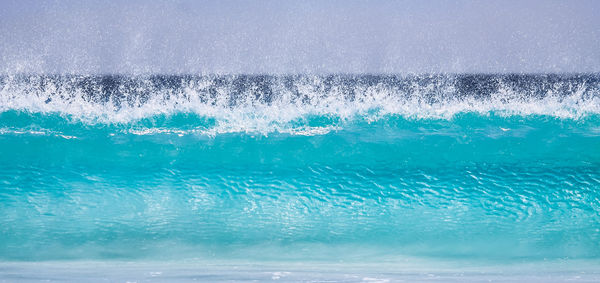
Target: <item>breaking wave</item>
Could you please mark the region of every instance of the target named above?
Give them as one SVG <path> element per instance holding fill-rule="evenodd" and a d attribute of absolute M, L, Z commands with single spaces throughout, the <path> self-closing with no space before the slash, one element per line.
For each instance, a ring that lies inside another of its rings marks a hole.
<path fill-rule="evenodd" d="M 108 75 L 100 76 L 56 75 L 16 75 L 0 77 L 0 113 L 17 112 L 29 115 L 56 115 L 71 122 L 93 125 L 102 124 L 127 126 L 132 133 L 199 133 L 211 135 L 238 132 L 267 134 L 273 132 L 307 135 L 324 134 L 358 120 L 370 122 L 399 118 L 411 120 L 448 120 L 467 113 L 485 116 L 546 116 L 561 119 L 583 119 L 600 114 L 600 75 L 482 75 L 432 75 L 410 76 L 342 75 L 319 76 L 301 75 L 279 76 L 260 75 L 200 76 L 165 75 L 141 76 Z"/>

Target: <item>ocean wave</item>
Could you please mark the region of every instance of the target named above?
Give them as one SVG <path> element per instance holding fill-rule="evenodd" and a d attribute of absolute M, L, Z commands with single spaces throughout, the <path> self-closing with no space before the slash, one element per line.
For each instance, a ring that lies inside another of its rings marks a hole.
<path fill-rule="evenodd" d="M 3 76 L 0 93 L 0 201 L 0 260 L 128 259 L 177 259 L 338 260 L 418 257 L 479 259 L 538 261 L 563 258 L 600 259 L 600 115 L 599 76 L 587 75 L 478 75 L 401 77 L 389 76 L 338 76 L 161 76 L 139 77 L 115 76 Z"/>
<path fill-rule="evenodd" d="M 90 124 L 120 124 L 135 123 L 152 117 L 191 114 L 213 120 L 214 127 L 223 131 L 260 132 L 287 131 L 299 123 L 308 126 L 310 117 L 321 117 L 341 121 L 360 119 L 375 121 L 391 116 L 400 116 L 407 119 L 452 119 L 463 113 L 476 113 L 480 115 L 522 116 L 539 115 L 567 119 L 578 119 L 600 114 L 600 75 L 448 75 L 402 76 L 335 75 L 329 76 L 252 76 L 248 75 L 226 76 L 89 76 L 59 75 L 53 76 L 21 75 L 1 77 L 0 82 L 0 112 L 15 111 L 50 114 L 57 113 L 64 117 Z"/>

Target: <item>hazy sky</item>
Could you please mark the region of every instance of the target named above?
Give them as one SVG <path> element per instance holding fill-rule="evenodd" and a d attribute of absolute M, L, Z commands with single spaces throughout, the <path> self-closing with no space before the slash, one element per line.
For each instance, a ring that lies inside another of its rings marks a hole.
<path fill-rule="evenodd" d="M 96 0 L 52 1 L 0 0 L 0 72 L 108 73 L 366 73 L 481 72 L 600 72 L 600 1 L 507 1 L 231 1 L 104 1 Z"/>

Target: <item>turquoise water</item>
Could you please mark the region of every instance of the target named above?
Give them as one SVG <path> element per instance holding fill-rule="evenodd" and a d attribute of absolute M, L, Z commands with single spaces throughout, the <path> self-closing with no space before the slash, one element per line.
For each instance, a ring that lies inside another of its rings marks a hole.
<path fill-rule="evenodd" d="M 600 106 L 597 77 L 474 77 L 382 78 L 355 79 L 310 77 L 248 77 L 241 83 L 234 78 L 162 78 L 158 88 L 138 79 L 118 78 L 108 83 L 99 78 L 3 78 L 0 102 L 0 261 L 90 260 L 166 260 L 177 259 L 267 261 L 402 261 L 410 258 L 500 263 L 518 263 L 551 260 L 600 260 Z"/>

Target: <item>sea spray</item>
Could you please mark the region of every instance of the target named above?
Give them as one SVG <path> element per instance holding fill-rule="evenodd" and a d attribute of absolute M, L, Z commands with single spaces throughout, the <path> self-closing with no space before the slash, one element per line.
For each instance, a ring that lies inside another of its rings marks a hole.
<path fill-rule="evenodd" d="M 325 76 L 142 76 L 14 75 L 0 78 L 0 216 L 0 257 L 4 260 L 121 260 L 190 259 L 322 261 L 402 262 L 411 259 L 457 259 L 474 262 L 483 260 L 508 263 L 562 259 L 597 260 L 600 254 L 600 77 L 596 75 L 451 75 L 389 76 L 345 75 Z"/>

